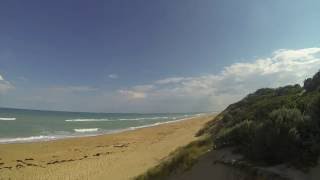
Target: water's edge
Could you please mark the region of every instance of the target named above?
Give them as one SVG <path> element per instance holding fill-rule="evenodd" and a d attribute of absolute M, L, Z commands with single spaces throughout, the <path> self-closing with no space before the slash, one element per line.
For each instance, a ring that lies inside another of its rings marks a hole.
<path fill-rule="evenodd" d="M 166 124 L 174 123 L 192 119 L 204 117 L 209 115 L 211 113 L 200 113 L 202 114 L 197 114 L 193 116 L 186 118 L 179 119 L 175 120 L 160 122 L 144 125 L 131 127 L 127 128 L 111 130 L 101 132 L 94 134 L 88 134 L 68 135 L 53 135 L 49 136 L 43 135 L 26 137 L 8 138 L 0 138 L 0 144 L 19 144 L 30 143 L 39 142 L 54 141 L 58 140 L 75 138 L 92 137 L 100 136 L 105 135 L 115 134 L 129 131 L 133 131 L 139 129 L 152 127 L 161 125 Z M 90 130 L 92 129 L 87 129 Z"/>

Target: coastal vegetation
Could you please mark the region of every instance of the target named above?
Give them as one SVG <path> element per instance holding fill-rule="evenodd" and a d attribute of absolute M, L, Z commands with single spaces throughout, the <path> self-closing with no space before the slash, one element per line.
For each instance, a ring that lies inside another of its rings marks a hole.
<path fill-rule="evenodd" d="M 253 93 L 248 95 L 242 100 L 227 107 L 215 120 L 208 123 L 203 129 L 199 131 L 198 135 L 209 133 L 213 140 L 214 147 L 217 149 L 228 147 L 233 147 L 237 153 L 242 154 L 247 160 L 257 164 L 268 165 L 274 165 L 282 163 L 286 163 L 303 169 L 311 166 L 316 165 L 320 152 L 320 72 L 318 72 L 311 78 L 305 79 L 303 87 L 296 85 L 290 85 L 273 89 L 269 88 L 260 89 Z"/>

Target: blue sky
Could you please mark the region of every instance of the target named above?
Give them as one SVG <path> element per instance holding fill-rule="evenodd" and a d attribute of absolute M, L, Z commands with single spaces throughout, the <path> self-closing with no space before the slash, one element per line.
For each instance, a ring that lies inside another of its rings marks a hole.
<path fill-rule="evenodd" d="M 22 1 L 15 0 L 0 2 L 0 106 L 41 109 L 110 112 L 163 112 L 212 111 L 219 110 L 256 88 L 300 82 L 318 69 L 318 56 L 320 20 L 320 2 L 315 0 L 300 1 L 282 0 L 258 1 L 254 0 L 234 1 L 227 0 L 175 1 L 170 0 L 152 1 L 142 0 L 78 1 Z M 276 70 L 265 67 L 256 69 L 261 59 L 265 63 L 272 58 L 273 65 L 277 66 Z M 248 71 L 253 73 L 242 79 L 236 81 L 240 76 L 236 71 L 241 74 Z M 220 80 L 231 77 L 232 81 Z M 254 86 L 243 86 L 249 82 Z M 267 77 L 274 81 L 268 82 Z M 207 91 L 200 93 L 199 89 Z M 290 69 L 292 64 L 297 65 Z M 297 69 L 302 71 L 297 73 Z"/>

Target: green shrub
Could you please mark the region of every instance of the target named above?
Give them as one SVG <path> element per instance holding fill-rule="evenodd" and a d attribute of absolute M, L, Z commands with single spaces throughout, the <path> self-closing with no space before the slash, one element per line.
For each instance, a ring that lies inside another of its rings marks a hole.
<path fill-rule="evenodd" d="M 210 133 L 216 148 L 233 147 L 239 152 L 244 155 L 247 159 L 257 163 L 269 164 L 288 163 L 305 167 L 314 166 L 320 155 L 320 71 L 312 77 L 306 80 L 302 89 L 299 85 L 291 85 L 273 89 L 269 88 L 260 89 L 253 93 L 248 95 L 240 101 L 230 105 L 214 120 L 207 124 L 205 128 L 201 130 L 201 134 Z"/>
<path fill-rule="evenodd" d="M 293 160 L 298 157 L 300 152 L 299 147 L 299 142 L 300 142 L 298 129 L 303 122 L 303 117 L 301 113 L 298 109 L 292 109 L 280 108 L 282 109 L 277 109 L 271 112 L 268 119 L 262 122 L 245 120 L 231 127 L 222 129 L 215 137 L 215 145 L 220 148 L 228 146 L 232 146 L 236 148 L 236 150 L 244 154 L 248 158 L 252 160 L 261 161 L 271 164 L 280 163 Z"/>
<path fill-rule="evenodd" d="M 217 134 L 215 141 L 215 145 L 219 147 L 223 147 L 232 145 L 236 144 L 240 146 L 238 147 L 246 146 L 252 137 L 252 135 L 254 132 L 255 127 L 253 122 L 248 120 L 246 120 L 234 126 L 229 128 L 225 128 L 220 131 L 219 134 Z M 243 141 L 243 139 L 247 139 L 247 141 Z"/>
<path fill-rule="evenodd" d="M 300 125 L 299 130 L 300 134 L 299 134 L 301 142 L 301 149 L 304 149 L 301 153 L 301 161 L 303 161 L 308 165 L 315 165 L 317 162 L 318 158 L 320 154 L 320 98 L 318 95 L 314 100 L 309 107 L 305 117 L 304 119 L 304 123 Z"/>
<path fill-rule="evenodd" d="M 283 108 L 272 111 L 269 116 L 270 119 L 263 122 L 260 126 L 256 126 L 253 139 L 251 143 L 250 149 L 246 152 L 246 156 L 251 159 L 256 160 L 263 161 L 270 164 L 273 164 L 291 161 L 298 157 L 300 152 L 299 149 L 298 127 L 303 123 L 303 118 L 301 112 L 297 109 L 290 109 Z"/>
<path fill-rule="evenodd" d="M 304 88 L 307 92 L 316 91 L 314 90 L 319 90 L 320 84 L 320 71 L 318 72 L 311 78 L 306 79 L 304 82 Z"/>

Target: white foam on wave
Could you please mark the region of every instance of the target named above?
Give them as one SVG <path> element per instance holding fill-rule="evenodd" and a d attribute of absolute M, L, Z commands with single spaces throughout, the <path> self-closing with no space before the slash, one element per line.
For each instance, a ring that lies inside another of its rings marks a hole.
<path fill-rule="evenodd" d="M 112 121 L 114 120 L 104 119 L 69 119 L 64 121 L 69 122 L 99 122 L 108 121 Z"/>
<path fill-rule="evenodd" d="M 0 138 L 0 143 L 6 143 L 23 142 L 27 142 L 40 141 L 53 140 L 57 138 L 54 136 L 44 136 L 40 135 L 42 136 L 37 136 L 25 137 L 9 138 Z"/>
<path fill-rule="evenodd" d="M 6 118 L 0 117 L 0 120 L 3 121 L 13 121 L 17 119 L 15 118 Z"/>
<path fill-rule="evenodd" d="M 179 119 L 170 121 L 160 122 L 155 123 L 151 124 L 150 124 L 139 126 L 130 127 L 124 130 L 134 130 L 144 128 L 156 126 L 164 124 L 166 124 L 178 122 L 191 119 L 195 117 L 193 115 L 192 117 L 184 118 Z"/>
<path fill-rule="evenodd" d="M 92 128 L 74 129 L 75 134 L 67 132 L 62 131 L 60 132 L 59 130 L 59 134 L 54 134 L 54 136 L 44 135 L 27 137 L 7 138 L 0 138 L 0 144 L 11 143 L 35 142 L 42 141 L 47 141 L 60 139 L 78 137 L 96 136 L 97 135 L 106 134 L 119 133 L 117 132 L 129 131 L 144 128 L 150 127 L 177 122 L 186 120 L 194 118 L 203 115 L 207 114 L 205 113 L 200 113 L 202 114 L 198 114 L 187 116 L 186 116 L 170 118 L 175 120 L 173 120 L 162 122 L 158 122 L 151 124 L 136 126 L 131 127 L 122 129 L 106 130 L 101 129 L 101 132 L 99 128 Z M 98 132 L 96 133 L 89 133 L 91 132 Z M 108 121 L 112 121 L 114 120 L 110 120 Z M 165 117 L 162 118 L 165 119 Z"/>
<path fill-rule="evenodd" d="M 195 116 L 197 116 L 197 117 L 205 115 L 207 113 L 199 113 L 194 115 Z"/>
<path fill-rule="evenodd" d="M 89 132 L 94 132 L 98 131 L 99 128 L 87 128 L 85 129 L 74 129 L 75 132 L 82 132 L 80 133 Z"/>
<path fill-rule="evenodd" d="M 142 118 L 122 118 L 118 120 L 125 121 L 132 121 L 145 120 L 149 120 L 164 119 L 169 119 L 169 117 L 146 117 Z"/>
<path fill-rule="evenodd" d="M 169 117 L 164 116 L 160 117 L 150 117 L 134 118 L 128 118 L 112 119 L 106 119 L 108 118 L 102 119 L 68 119 L 64 121 L 68 122 L 96 122 L 113 121 L 133 121 L 148 120 L 152 120 L 169 119 L 177 119 L 180 117 Z M 184 117 L 191 116 L 189 115 L 185 115 Z"/>

